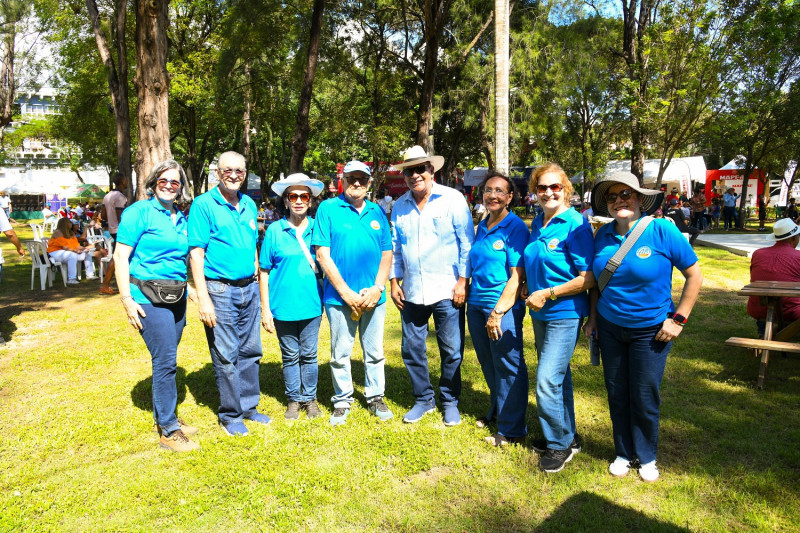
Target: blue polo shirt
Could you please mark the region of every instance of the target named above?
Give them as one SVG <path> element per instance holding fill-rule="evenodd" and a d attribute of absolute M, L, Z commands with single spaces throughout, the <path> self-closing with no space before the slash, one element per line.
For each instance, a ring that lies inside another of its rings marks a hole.
<path fill-rule="evenodd" d="M 594 252 L 593 232 L 590 224 L 574 209 L 568 209 L 550 220 L 546 227 L 543 227 L 544 214 L 538 215 L 531 224 L 531 232 L 524 254 L 524 260 L 528 287 L 530 292 L 563 284 L 577 277 L 581 271 L 591 271 Z M 589 311 L 588 292 L 583 292 L 575 295 L 558 297 L 556 301 L 548 299 L 542 310 L 530 312 L 531 317 L 543 321 L 572 318 L 581 318 L 587 316 Z"/>
<path fill-rule="evenodd" d="M 132 276 L 143 280 L 166 279 L 186 281 L 187 277 L 186 261 L 188 252 L 187 225 L 186 216 L 177 208 L 174 223 L 170 212 L 155 198 L 136 202 L 127 208 L 118 228 L 117 241 L 133 248 L 129 261 L 129 269 Z M 151 304 L 139 288 L 131 283 L 130 294 L 138 304 Z"/>
<path fill-rule="evenodd" d="M 194 201 L 190 211 L 188 227 L 189 246 L 203 248 L 205 253 L 204 276 L 208 279 L 225 279 L 236 280 L 248 278 L 255 274 L 255 256 L 258 233 L 257 224 L 257 209 L 253 200 L 239 192 L 239 203 L 237 209 L 225 200 L 218 188 L 216 187 L 210 191 L 199 196 Z"/>
<path fill-rule="evenodd" d="M 597 311 L 607 320 L 622 327 L 641 328 L 661 324 L 674 309 L 671 297 L 672 287 L 672 266 L 682 271 L 696 263 L 698 259 L 691 246 L 675 225 L 663 219 L 655 219 L 645 230 L 619 266 L 598 300 Z M 593 272 L 598 279 L 607 262 L 620 247 L 630 232 L 624 236 L 617 235 L 613 222 L 599 228 L 596 236 Z"/>
<path fill-rule="evenodd" d="M 354 207 L 347 202 L 343 194 L 320 203 L 318 208 L 311 243 L 315 246 L 330 247 L 330 255 L 345 282 L 353 291 L 358 292 L 364 288 L 374 286 L 380 263 L 382 252 L 392 250 L 391 234 L 388 222 L 381 208 L 373 202 L 366 201 L 360 215 Z M 346 305 L 336 290 L 330 283 L 326 277 L 324 282 L 323 301 L 324 305 Z M 385 302 L 386 297 L 384 292 L 378 303 Z"/>
<path fill-rule="evenodd" d="M 321 295 L 320 285 L 297 239 L 295 229 L 285 218 L 273 223 L 267 228 L 260 252 L 259 265 L 261 269 L 269 270 L 269 306 L 274 318 L 283 321 L 298 321 L 317 317 L 322 314 Z M 313 258 L 314 252 L 311 246 L 311 237 L 315 219 L 308 217 L 308 224 L 303 232 L 302 237 Z"/>
<path fill-rule="evenodd" d="M 476 236 L 469 253 L 469 259 L 472 269 L 471 283 L 468 300 L 471 305 L 494 307 L 499 299 L 511 274 L 511 268 L 524 266 L 523 255 L 528 239 L 529 230 L 525 222 L 513 213 L 508 213 L 501 221 L 490 230 L 487 229 L 488 218 L 481 221 L 478 226 Z"/>

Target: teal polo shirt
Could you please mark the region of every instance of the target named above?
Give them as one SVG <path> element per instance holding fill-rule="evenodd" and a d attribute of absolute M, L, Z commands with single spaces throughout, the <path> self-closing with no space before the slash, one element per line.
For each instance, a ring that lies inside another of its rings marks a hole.
<path fill-rule="evenodd" d="M 269 270 L 269 306 L 273 317 L 282 321 L 296 321 L 314 318 L 322 315 L 321 287 L 297 239 L 295 229 L 285 218 L 273 223 L 267 228 L 261 248 L 259 260 L 260 269 Z M 303 232 L 302 237 L 313 258 L 315 253 L 311 245 L 311 238 L 315 220 L 308 216 L 308 224 Z"/>
<path fill-rule="evenodd" d="M 127 208 L 118 228 L 117 241 L 133 248 L 129 261 L 130 275 L 142 280 L 165 279 L 187 281 L 186 261 L 188 252 L 187 223 L 186 216 L 177 208 L 174 223 L 170 211 L 154 198 L 136 202 Z M 138 287 L 130 283 L 130 294 L 138 304 L 151 304 Z"/>
<path fill-rule="evenodd" d="M 594 251 L 594 242 L 592 228 L 582 215 L 574 209 L 570 208 L 551 219 L 547 226 L 543 228 L 543 213 L 536 217 L 532 223 L 530 237 L 524 253 L 524 259 L 528 288 L 530 292 L 563 284 L 577 277 L 579 272 L 592 270 Z M 559 319 L 580 318 L 587 316 L 589 311 L 588 292 L 583 292 L 575 295 L 558 297 L 555 301 L 548 299 L 543 308 L 538 311 L 530 311 L 531 317 L 543 321 Z"/>
<path fill-rule="evenodd" d="M 672 298 L 672 267 L 682 271 L 697 263 L 698 259 L 691 245 L 674 224 L 663 219 L 654 219 L 644 231 L 617 269 L 597 302 L 597 312 L 606 319 L 619 326 L 631 328 L 643 328 L 662 323 L 674 309 Z M 595 239 L 595 251 L 593 271 L 597 280 L 609 260 L 619 249 L 630 233 L 623 236 L 616 233 L 613 222 L 598 229 Z"/>
<path fill-rule="evenodd" d="M 317 211 L 314 230 L 312 236 L 312 245 L 329 247 L 331 257 L 345 282 L 353 291 L 358 292 L 364 288 L 374 286 L 380 263 L 382 252 L 392 250 L 390 227 L 383 211 L 376 203 L 365 201 L 361 214 L 346 201 L 343 194 L 321 203 Z M 346 305 L 336 290 L 326 278 L 324 282 L 323 301 L 324 305 Z M 385 303 L 385 292 L 377 304 Z"/>
<path fill-rule="evenodd" d="M 527 225 L 515 213 L 508 213 L 501 221 L 490 230 L 487 229 L 488 218 L 481 221 L 478 227 L 475 239 L 469 253 L 472 275 L 468 300 L 468 304 L 489 307 L 495 307 L 510 277 L 512 267 L 523 267 L 523 253 L 528 240 L 529 231 Z"/>
<path fill-rule="evenodd" d="M 235 207 L 225 200 L 218 188 L 214 189 L 197 197 L 192 204 L 189 216 L 188 229 L 189 248 L 199 247 L 205 250 L 204 276 L 208 279 L 222 279 L 237 280 L 252 277 L 255 273 L 255 262 L 256 244 L 258 235 L 256 206 L 252 199 L 238 192 L 239 204 Z"/>

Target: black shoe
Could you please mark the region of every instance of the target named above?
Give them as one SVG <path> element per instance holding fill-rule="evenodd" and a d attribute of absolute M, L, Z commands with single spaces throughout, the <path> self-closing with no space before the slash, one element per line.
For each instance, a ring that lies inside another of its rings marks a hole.
<path fill-rule="evenodd" d="M 289 401 L 285 413 L 285 419 L 290 420 L 295 420 L 299 419 L 300 403 L 295 401 Z"/>
<path fill-rule="evenodd" d="M 550 473 L 560 472 L 564 467 L 565 464 L 571 460 L 575 452 L 571 447 L 565 450 L 559 450 L 547 449 L 539 460 L 539 468 L 545 472 Z"/>
<path fill-rule="evenodd" d="M 544 454 L 547 450 L 547 443 L 545 439 L 535 439 L 530 442 L 531 448 L 535 451 L 540 454 Z M 576 433 L 572 442 L 570 445 L 570 449 L 572 449 L 574 453 L 580 453 L 582 450 L 582 440 L 579 434 Z"/>

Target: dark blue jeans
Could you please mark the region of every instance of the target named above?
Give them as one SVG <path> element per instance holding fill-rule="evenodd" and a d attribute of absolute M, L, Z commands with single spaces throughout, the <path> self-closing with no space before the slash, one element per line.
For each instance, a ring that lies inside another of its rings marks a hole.
<path fill-rule="evenodd" d="M 430 305 L 419 305 L 406 301 L 401 313 L 402 325 L 402 342 L 401 351 L 404 363 L 410 375 L 414 397 L 418 403 L 428 403 L 434 400 L 434 390 L 430 381 L 426 343 L 428 332 L 428 320 L 433 315 L 441 361 L 441 374 L 439 382 L 440 393 L 439 397 L 442 405 L 457 405 L 461 390 L 461 373 L 460 368 L 463 357 L 463 350 L 465 330 L 465 308 L 456 308 L 449 298 Z"/>
<path fill-rule="evenodd" d="M 529 378 L 523 352 L 523 322 L 526 308 L 523 302 L 518 302 L 501 319 L 502 336 L 496 341 L 491 340 L 486 329 L 486 324 L 494 306 L 478 306 L 470 304 L 467 308 L 466 317 L 473 345 L 490 392 L 491 406 L 487 415 L 487 419 L 496 419 L 498 432 L 505 437 L 523 437 L 527 434 L 526 417 L 529 389 Z"/>
<path fill-rule="evenodd" d="M 662 324 L 642 328 L 626 328 L 614 324 L 598 315 L 598 337 L 611 417 L 616 455 L 630 460 L 637 459 L 643 464 L 656 460 L 660 412 L 660 386 L 672 342 L 663 343 L 654 339 Z"/>
<path fill-rule="evenodd" d="M 179 303 L 171 305 L 140 304 L 147 316 L 140 318 L 143 327 L 140 333 L 151 355 L 152 365 L 152 392 L 153 414 L 155 422 L 161 429 L 163 434 L 168 436 L 179 428 L 176 412 L 177 400 L 176 375 L 177 371 L 177 347 L 181 339 L 186 320 L 186 303 L 185 299 Z"/>
<path fill-rule="evenodd" d="M 219 419 L 221 423 L 240 422 L 244 417 L 255 414 L 260 397 L 259 370 L 259 362 L 262 356 L 262 349 L 260 335 L 260 305 L 259 284 L 254 282 L 244 287 L 236 287 L 217 281 L 207 280 L 208 292 L 214 306 L 216 317 L 216 326 L 212 328 L 204 326 L 214 368 L 217 386 L 220 394 Z"/>
<path fill-rule="evenodd" d="M 321 316 L 313 318 L 295 321 L 282 321 L 274 318 L 275 327 L 282 354 L 282 365 L 287 401 L 306 402 L 316 399 L 318 376 L 318 365 L 317 356 L 318 334 L 321 321 Z"/>

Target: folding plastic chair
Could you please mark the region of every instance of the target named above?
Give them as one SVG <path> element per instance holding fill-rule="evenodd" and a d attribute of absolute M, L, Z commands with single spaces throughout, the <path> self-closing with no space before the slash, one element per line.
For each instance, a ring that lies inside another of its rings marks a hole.
<path fill-rule="evenodd" d="M 32 263 L 31 280 L 31 290 L 34 289 L 35 272 L 39 270 L 41 290 L 44 290 L 48 284 L 52 288 L 51 265 L 46 250 L 40 241 L 25 241 Z"/>
<path fill-rule="evenodd" d="M 33 232 L 33 241 L 41 241 L 44 235 L 44 231 L 42 225 L 34 223 L 29 224 Z"/>
<path fill-rule="evenodd" d="M 42 237 L 41 241 L 40 241 L 44 249 L 43 254 L 50 266 L 53 273 L 53 279 L 56 271 L 56 267 L 58 267 L 60 271 L 65 288 L 67 285 L 68 268 L 66 264 L 55 260 L 49 257 L 47 250 L 49 246 L 49 242 L 50 238 Z"/>

